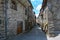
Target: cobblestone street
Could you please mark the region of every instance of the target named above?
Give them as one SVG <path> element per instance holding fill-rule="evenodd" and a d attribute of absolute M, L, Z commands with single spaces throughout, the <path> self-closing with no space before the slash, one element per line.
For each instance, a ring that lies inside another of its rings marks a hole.
<path fill-rule="evenodd" d="M 30 32 L 22 34 L 23 35 L 18 35 L 17 37 L 10 39 L 13 40 L 47 40 L 45 33 L 42 32 L 40 27 L 36 27 L 34 28 L 30 31 Z"/>

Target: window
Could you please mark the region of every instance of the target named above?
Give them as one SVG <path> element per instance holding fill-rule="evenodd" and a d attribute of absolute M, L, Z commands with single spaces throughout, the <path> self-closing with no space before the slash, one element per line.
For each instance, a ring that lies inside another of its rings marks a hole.
<path fill-rule="evenodd" d="M 15 1 L 11 0 L 11 8 L 15 10 L 17 10 L 17 5 Z"/>
<path fill-rule="evenodd" d="M 27 15 L 27 9 L 25 9 L 25 15 Z"/>
<path fill-rule="evenodd" d="M 0 19 L 0 23 L 1 25 L 1 21 Z"/>

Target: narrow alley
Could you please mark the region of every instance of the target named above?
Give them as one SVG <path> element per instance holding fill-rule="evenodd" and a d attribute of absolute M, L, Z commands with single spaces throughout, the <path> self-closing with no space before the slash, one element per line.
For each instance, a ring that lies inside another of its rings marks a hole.
<path fill-rule="evenodd" d="M 11 40 L 47 40 L 47 38 L 44 32 L 42 32 L 41 28 L 37 26 L 33 28 L 30 32 L 22 34 L 23 35 L 19 35 L 14 38 L 10 39 Z"/>
<path fill-rule="evenodd" d="M 60 40 L 60 0 L 56 1 L 58 0 L 0 0 L 0 40 Z"/>

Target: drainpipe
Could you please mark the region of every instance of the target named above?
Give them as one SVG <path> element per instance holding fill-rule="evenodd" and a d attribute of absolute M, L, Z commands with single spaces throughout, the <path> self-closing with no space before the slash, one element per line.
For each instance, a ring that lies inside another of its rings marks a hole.
<path fill-rule="evenodd" d="M 7 10 L 8 6 L 7 3 L 8 5 L 8 0 L 4 0 L 4 8 L 5 20 L 5 34 L 6 40 L 7 40 Z"/>

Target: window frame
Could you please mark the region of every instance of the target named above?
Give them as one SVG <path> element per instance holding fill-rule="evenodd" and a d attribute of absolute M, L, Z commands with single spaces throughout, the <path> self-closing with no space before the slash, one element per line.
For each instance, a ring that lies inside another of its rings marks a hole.
<path fill-rule="evenodd" d="M 16 1 L 11 0 L 11 9 L 17 10 L 17 5 Z"/>

